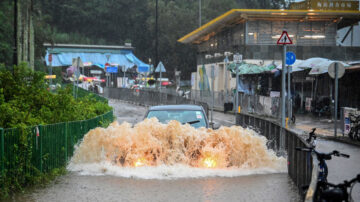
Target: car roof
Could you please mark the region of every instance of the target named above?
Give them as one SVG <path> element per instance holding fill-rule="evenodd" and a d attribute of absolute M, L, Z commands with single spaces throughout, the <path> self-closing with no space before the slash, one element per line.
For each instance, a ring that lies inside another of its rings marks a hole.
<path fill-rule="evenodd" d="M 149 111 L 154 111 L 171 110 L 202 110 L 204 109 L 200 106 L 196 105 L 160 105 L 156 106 L 153 106 L 149 108 Z"/>

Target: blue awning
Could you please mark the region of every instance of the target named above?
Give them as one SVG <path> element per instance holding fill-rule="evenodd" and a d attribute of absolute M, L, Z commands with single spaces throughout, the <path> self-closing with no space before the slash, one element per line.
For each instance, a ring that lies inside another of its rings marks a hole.
<path fill-rule="evenodd" d="M 124 66 L 128 69 L 136 65 L 141 68 L 149 68 L 149 65 L 144 63 L 140 60 L 130 51 L 122 51 L 117 53 L 111 52 L 107 53 L 85 52 L 65 52 L 58 51 L 60 52 L 52 53 L 52 67 L 61 66 L 71 66 L 73 58 L 80 57 L 83 63 L 91 62 L 91 64 L 104 68 L 105 63 L 116 64 L 120 66 Z M 48 59 L 49 51 L 47 51 L 45 56 L 46 60 L 46 65 L 50 65 Z"/>

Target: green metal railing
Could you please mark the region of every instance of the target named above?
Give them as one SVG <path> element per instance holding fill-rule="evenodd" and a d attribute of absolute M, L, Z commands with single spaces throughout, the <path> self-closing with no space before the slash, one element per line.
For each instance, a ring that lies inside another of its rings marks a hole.
<path fill-rule="evenodd" d="M 11 178 L 15 178 L 25 180 L 20 184 L 26 184 L 26 180 L 28 177 L 37 176 L 40 174 L 49 172 L 55 168 L 65 167 L 68 161 L 74 153 L 74 146 L 79 143 L 88 131 L 102 125 L 113 121 L 113 111 L 110 111 L 102 115 L 86 120 L 34 126 L 25 128 L 8 128 L 6 129 L 0 128 L 0 184 Z M 102 101 L 106 100 L 106 99 L 94 94 L 96 99 Z M 87 91 L 83 92 L 79 88 L 79 92 L 85 95 L 85 93 L 90 94 Z"/>

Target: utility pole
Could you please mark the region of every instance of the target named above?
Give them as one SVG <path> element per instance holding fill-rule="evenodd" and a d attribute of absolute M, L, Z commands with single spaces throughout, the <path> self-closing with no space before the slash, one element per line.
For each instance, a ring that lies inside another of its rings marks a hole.
<path fill-rule="evenodd" d="M 155 18 L 156 16 L 155 25 L 155 64 L 158 64 L 159 63 L 158 54 L 158 0 L 156 0 L 156 11 Z"/>
<path fill-rule="evenodd" d="M 201 0 L 199 0 L 199 26 L 200 28 L 202 24 L 201 21 Z"/>
<path fill-rule="evenodd" d="M 14 0 L 14 26 L 13 24 L 14 28 L 13 35 L 14 39 L 13 56 L 13 65 L 18 65 L 18 61 L 17 58 L 18 60 L 17 48 L 18 44 L 17 37 L 17 22 L 18 14 L 17 16 L 18 12 L 18 3 L 17 1 L 19 0 Z"/>
<path fill-rule="evenodd" d="M 338 64 L 336 61 L 335 66 L 335 101 L 334 106 L 335 104 L 334 108 L 335 106 L 334 113 L 334 134 L 336 138 L 337 136 L 337 118 L 338 102 Z"/>
<path fill-rule="evenodd" d="M 285 125 L 286 109 L 285 107 L 286 99 L 285 95 L 286 91 L 285 85 L 286 83 L 286 46 L 284 43 L 283 47 L 283 51 L 282 66 L 282 73 L 281 90 L 281 125 L 284 129 L 286 124 Z"/>

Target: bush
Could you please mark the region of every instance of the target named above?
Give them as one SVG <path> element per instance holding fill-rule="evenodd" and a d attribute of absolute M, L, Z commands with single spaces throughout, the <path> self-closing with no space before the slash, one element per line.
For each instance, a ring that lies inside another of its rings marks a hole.
<path fill-rule="evenodd" d="M 0 65 L 0 127 L 5 128 L 13 128 L 5 130 L 4 137 L 7 148 L 5 158 L 0 160 L 5 162 L 4 176 L 0 176 L 0 200 L 7 197 L 12 193 L 23 190 L 24 187 L 33 185 L 46 183 L 58 175 L 64 173 L 66 167 L 55 168 L 41 172 L 38 167 L 40 158 L 45 162 L 47 158 L 52 157 L 53 159 L 68 158 L 65 154 L 55 154 L 48 151 L 39 155 L 39 150 L 34 147 L 35 136 L 34 127 L 28 127 L 41 124 L 43 125 L 55 123 L 90 119 L 110 111 L 112 109 L 108 105 L 106 99 L 101 99 L 97 96 L 82 90 L 82 95 L 76 99 L 72 96 L 72 86 L 70 85 L 64 88 L 60 88 L 53 92 L 48 91 L 49 87 L 44 78 L 45 74 L 41 72 L 30 70 L 25 63 L 14 67 L 10 72 Z M 106 126 L 112 121 L 105 118 L 98 121 L 97 125 Z M 81 130 L 82 135 L 89 129 Z M 97 127 L 94 124 L 86 127 Z M 55 131 L 50 131 L 51 135 L 55 134 Z M 74 146 L 72 144 L 67 143 L 67 146 Z M 45 166 L 45 163 L 40 164 Z"/>
<path fill-rule="evenodd" d="M 0 67 L 0 127 L 7 128 L 29 126 L 41 124 L 49 124 L 54 123 L 88 119 L 103 114 L 111 109 L 106 102 L 97 101 L 93 96 L 87 96 L 76 99 L 73 98 L 71 85 L 63 89 L 59 89 L 54 93 L 50 92 L 47 84 L 44 78 L 45 73 L 30 70 L 25 63 L 14 67 L 13 72 Z"/>

